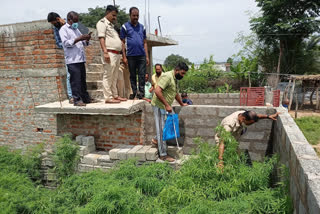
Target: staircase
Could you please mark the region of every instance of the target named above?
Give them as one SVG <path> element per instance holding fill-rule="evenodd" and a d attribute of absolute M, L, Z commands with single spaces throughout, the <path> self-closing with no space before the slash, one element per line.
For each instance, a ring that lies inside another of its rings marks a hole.
<path fill-rule="evenodd" d="M 103 72 L 104 72 L 103 68 L 103 64 L 96 63 L 92 63 L 87 65 L 87 71 L 86 75 L 87 89 L 90 96 L 95 99 L 104 99 L 102 87 Z"/>

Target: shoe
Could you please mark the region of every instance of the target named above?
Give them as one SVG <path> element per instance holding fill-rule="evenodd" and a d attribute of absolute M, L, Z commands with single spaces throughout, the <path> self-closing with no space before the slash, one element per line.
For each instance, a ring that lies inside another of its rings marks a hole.
<path fill-rule="evenodd" d="M 86 106 L 86 104 L 84 102 L 80 101 L 76 103 L 74 103 L 74 106 Z"/>
<path fill-rule="evenodd" d="M 144 95 L 139 94 L 138 93 L 137 98 L 141 100 L 142 99 L 144 99 Z"/>
<path fill-rule="evenodd" d="M 74 99 L 73 98 L 69 98 L 69 104 L 74 104 Z"/>
<path fill-rule="evenodd" d="M 160 159 L 164 161 L 173 162 L 175 161 L 175 159 L 167 155 L 168 156 L 160 156 Z"/>
<path fill-rule="evenodd" d="M 91 98 L 89 102 L 90 103 L 98 103 L 99 101 L 99 100 L 92 98 Z"/>
<path fill-rule="evenodd" d="M 113 99 L 121 101 L 127 101 L 127 99 L 126 98 L 118 97 Z"/>
<path fill-rule="evenodd" d="M 134 100 L 135 98 L 135 94 L 130 94 L 129 98 L 130 100 Z"/>
<path fill-rule="evenodd" d="M 120 100 L 111 99 L 109 100 L 105 100 L 105 103 L 108 104 L 117 104 L 121 102 Z"/>

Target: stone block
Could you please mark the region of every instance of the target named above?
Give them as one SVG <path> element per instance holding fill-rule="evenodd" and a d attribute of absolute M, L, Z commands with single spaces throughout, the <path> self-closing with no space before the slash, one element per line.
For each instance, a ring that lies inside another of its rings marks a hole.
<path fill-rule="evenodd" d="M 102 166 L 94 166 L 94 169 L 97 170 L 98 169 L 104 172 L 106 172 L 110 170 L 111 168 L 112 167 Z"/>
<path fill-rule="evenodd" d="M 300 214 L 308 214 L 308 211 L 307 213 L 306 209 L 301 200 L 299 202 L 299 207 L 297 208 L 299 208 L 297 213 Z M 311 214 L 311 212 L 309 213 Z"/>
<path fill-rule="evenodd" d="M 119 159 L 122 160 L 127 160 L 127 155 L 128 151 L 130 151 L 132 147 L 130 148 L 123 148 L 120 150 L 119 150 L 117 154 Z"/>
<path fill-rule="evenodd" d="M 241 141 L 240 141 L 239 145 L 239 149 L 244 150 L 249 149 L 250 148 L 251 142 Z"/>
<path fill-rule="evenodd" d="M 117 148 L 116 148 L 109 151 L 109 153 L 110 159 L 115 160 L 119 160 L 118 153 L 121 149 L 121 147 Z"/>
<path fill-rule="evenodd" d="M 229 93 L 229 98 L 235 99 L 240 99 L 240 94 L 238 93 Z M 239 100 L 237 101 L 240 102 Z"/>
<path fill-rule="evenodd" d="M 320 178 L 318 175 L 318 178 L 314 179 L 308 181 L 307 196 L 306 200 L 308 204 L 307 207 L 310 214 L 313 213 L 320 213 Z"/>
<path fill-rule="evenodd" d="M 203 116 L 207 115 L 212 116 L 216 116 L 217 114 L 217 109 L 216 107 L 208 106 L 197 106 L 195 110 L 195 113 L 198 115 L 203 115 Z"/>
<path fill-rule="evenodd" d="M 89 154 L 88 147 L 84 146 L 80 146 L 79 155 L 82 156 Z"/>
<path fill-rule="evenodd" d="M 254 161 L 262 161 L 263 159 L 264 154 L 263 156 L 263 154 L 249 151 L 250 159 Z"/>
<path fill-rule="evenodd" d="M 256 132 L 248 131 L 243 135 L 242 134 L 241 139 L 248 140 L 260 140 L 264 139 L 265 134 L 263 133 L 265 132 Z"/>
<path fill-rule="evenodd" d="M 214 137 L 215 133 L 213 129 L 214 128 L 198 128 L 197 132 L 196 133 L 197 136 L 204 137 Z"/>
<path fill-rule="evenodd" d="M 112 160 L 111 160 L 109 155 L 102 155 L 97 159 L 97 163 L 99 164 L 104 163 L 112 163 Z"/>
<path fill-rule="evenodd" d="M 82 145 L 85 146 L 89 146 L 87 147 L 94 146 L 95 146 L 94 139 L 94 137 L 92 136 L 86 136 L 88 137 L 83 137 L 82 140 Z"/>
<path fill-rule="evenodd" d="M 97 165 L 98 161 L 98 158 L 102 156 L 98 154 L 88 154 L 83 157 L 81 162 L 84 164 L 91 165 Z"/>
<path fill-rule="evenodd" d="M 183 150 L 180 146 L 179 150 L 177 147 L 173 146 L 168 146 L 167 150 L 167 154 L 172 157 L 176 158 L 174 159 L 179 159 L 183 157 Z"/>
<path fill-rule="evenodd" d="M 78 167 L 78 171 L 81 172 L 89 172 L 93 170 L 94 170 L 94 166 L 93 165 L 83 164 L 79 164 Z"/>
<path fill-rule="evenodd" d="M 76 136 L 76 142 L 80 145 L 82 145 L 82 138 L 86 136 L 83 135 L 80 135 Z"/>
<path fill-rule="evenodd" d="M 89 153 L 95 152 L 96 150 L 96 149 L 95 145 L 90 145 L 92 146 L 86 146 Z"/>
<path fill-rule="evenodd" d="M 268 142 L 256 142 L 252 143 L 253 147 L 255 150 L 266 151 L 266 150 L 268 146 Z"/>
<path fill-rule="evenodd" d="M 156 148 L 150 148 L 150 149 L 146 151 L 146 160 L 150 161 L 154 161 L 158 159 L 158 149 Z"/>
<path fill-rule="evenodd" d="M 134 146 L 131 150 L 128 151 L 127 155 L 127 159 L 132 158 L 134 158 L 137 151 L 143 148 L 143 146 L 141 145 L 136 145 L 138 146 Z"/>
<path fill-rule="evenodd" d="M 143 146 L 142 148 L 138 150 L 135 154 L 135 157 L 138 158 L 138 161 L 146 161 L 146 151 L 150 149 L 152 147 L 150 146 Z"/>

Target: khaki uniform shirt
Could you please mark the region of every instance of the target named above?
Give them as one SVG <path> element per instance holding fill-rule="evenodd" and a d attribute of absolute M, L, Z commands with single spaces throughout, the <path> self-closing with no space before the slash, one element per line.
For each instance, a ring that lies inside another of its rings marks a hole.
<path fill-rule="evenodd" d="M 122 43 L 120 39 L 119 35 L 114 28 L 114 25 L 105 17 L 98 21 L 97 25 L 96 23 L 96 28 L 98 33 L 98 37 L 103 37 L 105 38 L 105 42 L 106 48 L 112 50 L 121 51 L 122 49 Z"/>
<path fill-rule="evenodd" d="M 168 71 L 170 72 L 163 73 L 160 77 L 159 81 L 158 82 L 158 86 L 162 88 L 162 92 L 165 99 L 170 106 L 171 106 L 174 100 L 177 93 L 178 93 L 177 82 L 174 71 Z M 159 99 L 156 95 L 154 95 L 151 103 L 153 106 L 157 106 L 158 108 L 165 109 L 165 107 L 164 105 Z"/>
<path fill-rule="evenodd" d="M 161 72 L 161 75 L 159 77 L 155 74 L 153 74 L 151 79 L 152 81 L 152 85 L 154 88 L 155 89 L 160 78 L 162 74 Z"/>
<path fill-rule="evenodd" d="M 243 128 L 239 122 L 238 117 L 238 115 L 246 111 L 237 111 L 226 117 L 221 121 L 221 125 L 223 126 L 226 131 L 231 132 L 234 137 L 238 140 L 240 138 Z M 216 133 L 215 138 L 216 143 L 219 143 L 219 139 L 220 139 L 218 135 Z"/>

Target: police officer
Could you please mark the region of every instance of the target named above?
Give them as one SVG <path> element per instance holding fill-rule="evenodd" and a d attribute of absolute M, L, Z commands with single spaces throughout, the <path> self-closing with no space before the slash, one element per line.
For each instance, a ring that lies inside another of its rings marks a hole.
<path fill-rule="evenodd" d="M 101 48 L 103 53 L 102 58 L 102 62 L 104 67 L 103 82 L 103 90 L 105 101 L 105 103 L 120 103 L 121 101 L 125 101 L 128 99 L 118 96 L 117 83 L 119 69 L 121 56 L 122 43 L 117 32 L 114 28 L 114 23 L 115 25 L 117 19 L 118 9 L 114 6 L 108 5 L 106 9 L 106 16 L 97 22 L 96 26 L 97 30 Z"/>

